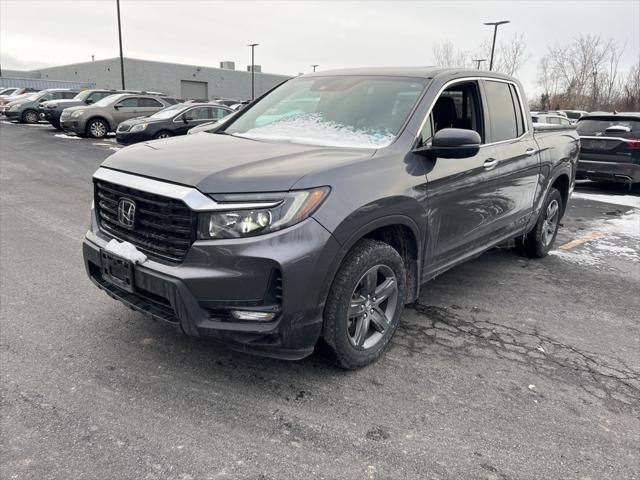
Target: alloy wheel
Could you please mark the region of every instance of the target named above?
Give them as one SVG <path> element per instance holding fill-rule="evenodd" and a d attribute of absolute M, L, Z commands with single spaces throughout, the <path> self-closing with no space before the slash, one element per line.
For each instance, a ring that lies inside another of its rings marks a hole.
<path fill-rule="evenodd" d="M 374 347 L 384 336 L 391 324 L 398 300 L 398 284 L 394 272 L 387 265 L 376 265 L 367 271 L 358 281 L 352 294 L 348 311 L 347 335 L 352 346 L 364 350 Z"/>
<path fill-rule="evenodd" d="M 101 122 L 99 121 L 95 121 L 91 123 L 90 128 L 90 132 L 93 137 L 98 138 L 103 137 L 106 135 L 107 131 L 106 130 L 106 126 Z"/>
<path fill-rule="evenodd" d="M 37 123 L 38 121 L 38 114 L 32 111 L 29 111 L 25 113 L 25 121 L 28 123 Z"/>
<path fill-rule="evenodd" d="M 558 227 L 559 215 L 559 203 L 554 198 L 548 205 L 545 214 L 545 218 L 543 222 L 542 231 L 542 240 L 544 245 L 547 246 L 551 243 L 554 237 L 556 231 Z"/>

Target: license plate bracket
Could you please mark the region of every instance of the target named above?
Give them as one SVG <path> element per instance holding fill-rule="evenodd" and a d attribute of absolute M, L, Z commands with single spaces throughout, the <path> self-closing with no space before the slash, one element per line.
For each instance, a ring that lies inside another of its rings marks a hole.
<path fill-rule="evenodd" d="M 101 249 L 102 269 L 103 278 L 108 282 L 131 293 L 134 291 L 134 272 L 133 263 L 128 260 Z"/>

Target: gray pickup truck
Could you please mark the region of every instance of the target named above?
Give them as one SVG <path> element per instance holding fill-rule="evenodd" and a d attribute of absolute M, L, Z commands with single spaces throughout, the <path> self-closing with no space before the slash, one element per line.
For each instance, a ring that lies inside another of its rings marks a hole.
<path fill-rule="evenodd" d="M 92 281 L 110 296 L 154 318 L 169 322 L 189 335 L 213 338 L 241 351 L 287 359 L 301 359 L 318 347 L 343 368 L 359 368 L 376 360 L 387 347 L 400 322 L 404 305 L 415 301 L 423 284 L 441 273 L 497 245 L 510 242 L 529 257 L 544 257 L 551 249 L 574 184 L 580 142 L 574 129 L 557 126 L 535 131 L 519 81 L 505 75 L 474 70 L 417 67 L 343 70 L 310 74 L 287 81 L 212 130 L 183 137 L 142 143 L 116 152 L 94 173 L 94 200 L 90 228 L 82 245 L 86 270 Z"/>

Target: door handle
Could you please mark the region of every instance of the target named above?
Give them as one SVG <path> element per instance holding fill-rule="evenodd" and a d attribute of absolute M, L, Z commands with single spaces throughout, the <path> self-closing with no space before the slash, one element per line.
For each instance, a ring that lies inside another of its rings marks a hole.
<path fill-rule="evenodd" d="M 498 163 L 498 161 L 497 160 L 493 158 L 488 158 L 490 159 L 486 159 L 484 163 L 484 168 L 488 170 L 493 169 Z"/>
<path fill-rule="evenodd" d="M 525 153 L 527 156 L 531 156 L 538 152 L 539 150 L 532 148 L 528 148 L 525 152 Z"/>

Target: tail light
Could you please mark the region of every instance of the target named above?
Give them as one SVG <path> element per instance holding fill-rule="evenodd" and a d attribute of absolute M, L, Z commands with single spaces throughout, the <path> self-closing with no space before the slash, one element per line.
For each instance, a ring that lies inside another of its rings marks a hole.
<path fill-rule="evenodd" d="M 634 139 L 632 140 L 626 139 L 625 142 L 629 148 L 634 149 L 640 149 L 640 139 Z"/>

